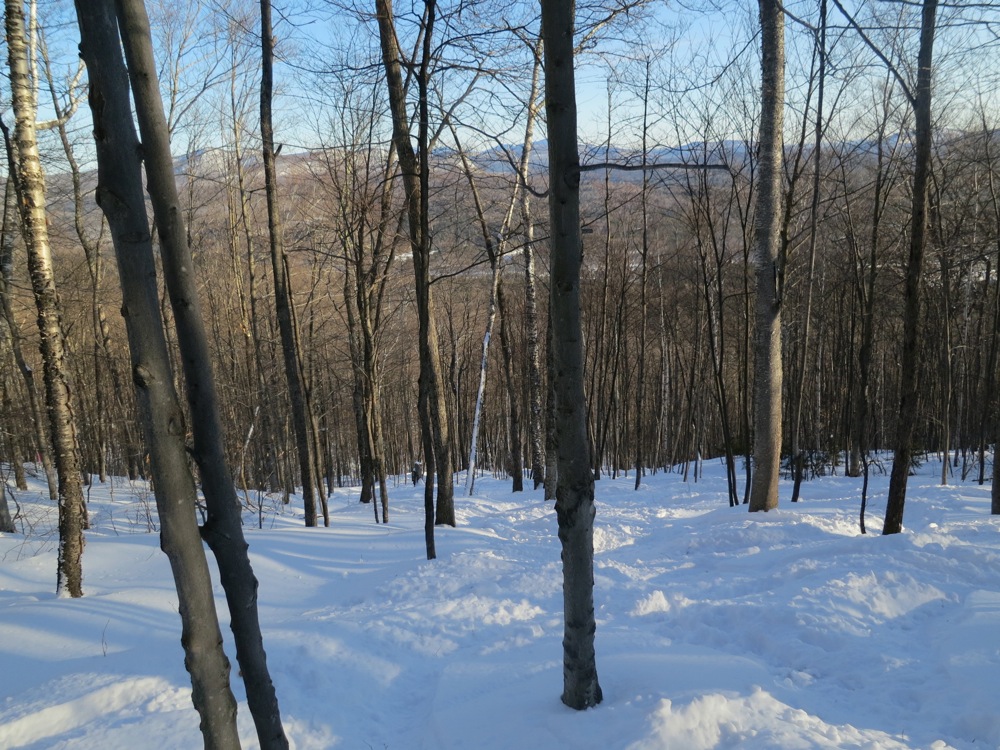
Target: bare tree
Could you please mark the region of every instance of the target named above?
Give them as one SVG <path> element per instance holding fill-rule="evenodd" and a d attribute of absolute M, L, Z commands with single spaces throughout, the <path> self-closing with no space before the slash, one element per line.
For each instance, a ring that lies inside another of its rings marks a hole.
<path fill-rule="evenodd" d="M 85 510 L 76 427 L 59 298 L 55 284 L 47 224 L 45 186 L 36 138 L 36 102 L 28 58 L 28 45 L 21 0 L 5 0 L 5 14 L 12 99 L 15 120 L 14 141 L 16 152 L 16 183 L 22 228 L 38 319 L 49 425 L 59 483 L 59 537 L 57 589 L 60 595 L 83 596 L 81 561 L 84 545 Z"/>
<path fill-rule="evenodd" d="M 783 111 L 784 107 L 784 14 L 779 0 L 759 0 L 762 51 L 761 72 L 761 98 L 762 106 L 759 137 L 758 190 L 754 224 L 756 290 L 754 356 L 754 461 L 756 469 L 753 475 L 749 506 L 750 511 L 766 511 L 777 507 L 782 435 L 781 405 L 782 389 L 781 322 L 783 271 L 779 256 Z"/>
<path fill-rule="evenodd" d="M 292 418 L 300 467 L 306 526 L 317 525 L 316 499 L 317 491 L 321 496 L 325 526 L 330 524 L 316 468 L 316 453 L 311 434 L 312 413 L 301 365 L 301 349 L 299 333 L 295 322 L 287 256 L 284 249 L 281 223 L 277 203 L 277 181 L 275 167 L 275 152 L 272 119 L 274 37 L 271 19 L 271 0 L 261 0 L 262 80 L 260 94 L 260 120 L 268 214 L 268 226 L 275 294 L 275 305 L 281 338 L 287 384 L 292 406 Z"/>
<path fill-rule="evenodd" d="M 418 341 L 420 363 L 419 396 L 422 441 L 426 463 L 425 506 L 432 502 L 433 490 L 432 475 L 436 472 L 438 483 L 437 505 L 433 520 L 438 524 L 455 525 L 452 453 L 448 433 L 447 407 L 445 403 L 430 273 L 431 243 L 428 206 L 429 166 L 428 80 L 431 62 L 431 43 L 436 10 L 434 0 L 425 0 L 425 10 L 421 57 L 416 74 L 418 93 L 418 151 L 414 150 L 402 71 L 402 55 L 398 43 L 391 0 L 377 0 L 375 4 L 393 128 L 393 142 L 398 156 L 407 204 L 408 227 L 413 261 L 419 330 Z"/>
<path fill-rule="evenodd" d="M 98 201 L 109 221 L 116 252 L 123 295 L 123 305 L 132 359 L 133 378 L 150 460 L 161 527 L 161 546 L 170 563 L 178 596 L 186 667 L 191 675 L 194 705 L 201 717 L 201 728 L 206 747 L 224 749 L 241 747 L 236 726 L 236 702 L 229 683 L 230 664 L 222 648 L 222 637 L 215 607 L 213 587 L 196 519 L 197 493 L 184 440 L 184 417 L 174 386 L 156 285 L 155 263 L 142 186 L 139 144 L 132 121 L 127 72 L 123 63 L 112 0 L 76 0 L 81 37 L 81 52 L 88 69 L 98 160 Z"/>
<path fill-rule="evenodd" d="M 281 722 L 276 696 L 266 663 L 258 616 L 258 583 L 249 561 L 235 489 L 224 451 L 218 395 L 194 275 L 194 267 L 177 191 L 167 125 L 155 71 L 148 17 L 142 0 L 118 0 L 118 15 L 142 142 L 149 192 L 163 259 L 164 274 L 176 328 L 193 423 L 194 451 L 206 498 L 207 518 L 201 533 L 216 557 L 227 600 L 240 667 L 261 747 L 282 750 L 289 747 Z"/>
<path fill-rule="evenodd" d="M 556 506 L 559 538 L 562 546 L 564 617 L 562 701 L 571 708 L 584 709 L 600 704 L 603 694 L 598 680 L 594 642 L 595 633 L 593 560 L 594 478 L 590 465 L 590 448 L 587 434 L 583 347 L 580 302 L 580 270 L 582 262 L 582 244 L 580 220 L 580 168 L 574 64 L 574 0 L 542 0 L 546 117 L 549 137 L 550 299 L 555 405 L 555 437 L 558 459 Z"/>
<path fill-rule="evenodd" d="M 883 528 L 883 535 L 901 532 L 907 482 L 911 466 L 913 434 L 917 417 L 919 393 L 917 374 L 919 351 L 920 296 L 924 250 L 926 245 L 928 188 L 931 168 L 932 126 L 931 113 L 933 45 L 936 25 L 937 0 L 923 0 L 922 7 L 916 88 L 913 92 L 907 92 L 915 116 L 914 158 L 909 253 L 906 269 L 903 345 L 900 365 L 901 375 L 897 433 Z"/>

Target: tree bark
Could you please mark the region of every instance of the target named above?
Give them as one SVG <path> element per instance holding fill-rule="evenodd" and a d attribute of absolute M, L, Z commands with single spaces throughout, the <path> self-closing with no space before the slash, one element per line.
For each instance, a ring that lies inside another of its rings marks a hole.
<path fill-rule="evenodd" d="M 288 748 L 273 685 L 267 668 L 257 609 L 258 582 L 251 568 L 241 524 L 240 507 L 224 450 L 219 404 L 194 275 L 194 268 L 177 192 L 167 124 L 159 92 L 148 20 L 142 0 L 117 0 L 118 15 L 140 130 L 149 193 L 160 243 L 164 274 L 173 312 L 193 422 L 194 458 L 199 468 L 207 507 L 207 519 L 201 533 L 216 558 L 227 599 L 240 667 L 261 747 L 280 749 Z"/>
<path fill-rule="evenodd" d="M 18 200 L 32 286 L 38 317 L 46 407 L 59 487 L 59 540 L 57 570 L 57 591 L 61 596 L 82 597 L 82 559 L 86 518 L 77 435 L 59 299 L 54 278 L 46 215 L 45 183 L 36 140 L 36 104 L 29 69 L 23 9 L 20 0 L 6 0 L 6 24 L 12 105 L 14 113 Z"/>
<path fill-rule="evenodd" d="M 520 182 L 521 214 L 524 230 L 525 320 L 527 356 L 528 398 L 528 437 L 530 448 L 533 489 L 537 489 L 544 482 L 545 470 L 545 456 L 542 411 L 542 384 L 538 334 L 538 323 L 534 240 L 534 224 L 531 212 L 531 195 L 527 185 L 530 156 L 533 145 L 535 123 L 539 109 L 539 99 L 542 42 L 539 37 L 532 51 L 535 59 L 532 68 L 532 81 L 528 99 L 525 131 L 522 154 L 518 167 L 518 178 Z"/>
<path fill-rule="evenodd" d="M 5 477 L 0 476 L 0 533 L 16 533 L 16 527 L 10 512 L 6 492 L 6 482 Z"/>
<path fill-rule="evenodd" d="M 512 480 L 512 492 L 523 492 L 523 463 L 521 447 L 521 422 L 517 394 L 513 348 L 509 328 L 509 311 L 507 307 L 502 280 L 497 285 L 497 304 L 500 317 L 500 337 L 508 404 L 508 454 L 505 466 Z"/>
<path fill-rule="evenodd" d="M 306 527 L 317 526 L 316 494 L 318 481 L 315 472 L 315 463 L 310 435 L 311 411 L 299 362 L 298 340 L 292 308 L 292 295 L 278 207 L 273 130 L 271 113 L 273 84 L 273 30 L 271 24 L 271 0 L 261 0 L 262 80 L 260 94 L 260 121 L 272 270 L 274 281 L 275 306 L 282 346 L 286 378 L 292 409 L 292 417 L 301 476 Z"/>
<path fill-rule="evenodd" d="M 438 488 L 435 523 L 455 526 L 452 453 L 450 445 L 447 412 L 444 395 L 430 275 L 430 243 L 427 186 L 428 174 L 427 89 L 434 15 L 434 0 L 424 0 L 426 6 L 423 54 L 417 77 L 420 110 L 418 134 L 419 158 L 413 147 L 401 66 L 401 53 L 398 46 L 391 0 L 376 0 L 375 4 L 393 126 L 393 141 L 399 160 L 407 201 L 408 226 L 414 270 L 419 329 L 418 344 L 420 364 L 419 399 L 427 405 L 420 408 L 427 475 L 425 490 L 431 489 L 430 475 L 432 470 L 437 472 Z M 432 452 L 428 455 L 427 447 L 432 445 Z"/>
<path fill-rule="evenodd" d="M 545 353 L 547 382 L 545 416 L 545 456 L 544 497 L 546 501 L 555 501 L 557 496 L 558 474 L 559 469 L 558 465 L 556 425 L 555 366 L 553 360 L 553 347 L 552 340 L 553 336 L 551 315 L 547 316 Z"/>
<path fill-rule="evenodd" d="M 917 377 L 919 350 L 920 291 L 923 259 L 926 244 L 928 189 L 931 167 L 931 141 L 932 135 L 931 112 L 933 43 L 935 35 L 937 0 L 923 0 L 916 90 L 911 100 L 915 117 L 914 165 L 909 252 L 905 280 L 903 344 L 900 365 L 900 398 L 895 449 L 882 534 L 899 533 L 902 529 L 906 489 L 912 456 L 912 443 L 919 396 Z"/>
<path fill-rule="evenodd" d="M 45 422 L 39 403 L 33 371 L 25 360 L 21 347 L 22 335 L 14 313 L 10 295 L 12 286 L 10 277 L 13 261 L 14 226 L 17 201 L 12 176 L 6 182 L 2 225 L 0 237 L 0 305 L 9 333 L 9 341 L 12 355 L 25 387 L 32 422 L 31 426 L 37 454 L 40 456 L 47 483 L 49 499 L 55 501 L 59 498 L 57 474 L 52 460 Z M 11 176 L 17 171 L 13 147 L 7 128 L 1 123 Z M 13 461 L 18 488 L 22 490 L 27 488 L 21 460 Z"/>
<path fill-rule="evenodd" d="M 781 319 L 783 271 L 779 256 L 783 112 L 784 106 L 784 18 L 780 3 L 775 0 L 759 0 L 760 21 L 762 37 L 762 107 L 759 136 L 758 191 L 754 228 L 756 290 L 754 346 L 754 472 L 750 494 L 749 511 L 766 511 L 778 507 L 778 486 L 782 441 L 782 403 Z"/>
<path fill-rule="evenodd" d="M 81 37 L 81 53 L 87 65 L 98 162 L 97 200 L 108 220 L 117 259 L 123 297 L 123 309 L 129 341 L 133 378 L 145 441 L 149 449 L 154 490 L 161 527 L 161 546 L 170 563 L 178 596 L 186 667 L 191 675 L 194 705 L 201 717 L 201 728 L 206 748 L 225 750 L 241 747 L 236 726 L 236 702 L 229 684 L 230 664 L 222 648 L 222 637 L 216 612 L 212 582 L 197 524 L 196 509 L 197 494 L 186 451 L 184 418 L 174 386 L 157 293 L 155 262 L 141 181 L 140 148 L 132 122 L 127 75 L 121 56 L 113 0 L 76 0 Z"/>
<path fill-rule="evenodd" d="M 545 101 L 549 139 L 549 182 L 551 318 L 558 473 L 556 496 L 558 532 L 562 547 L 564 607 L 563 668 L 564 685 L 561 701 L 571 708 L 584 709 L 597 705 L 603 698 L 596 669 L 593 560 L 594 483 L 587 432 L 580 289 L 582 246 L 580 219 L 580 179 L 574 63 L 574 0 L 542 0 L 542 24 L 544 44 Z"/>

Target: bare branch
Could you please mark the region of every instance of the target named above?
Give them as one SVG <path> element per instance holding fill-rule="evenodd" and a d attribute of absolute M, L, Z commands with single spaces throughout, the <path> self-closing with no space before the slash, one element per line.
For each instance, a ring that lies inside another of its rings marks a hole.
<path fill-rule="evenodd" d="M 901 86 L 905 96 L 913 107 L 916 103 L 916 98 L 907 82 L 901 75 L 896 67 L 874 43 L 867 35 L 857 22 L 846 10 L 839 0 L 832 0 L 843 16 L 846 18 L 850 26 L 854 28 L 865 43 L 872 51 L 887 67 L 889 71 Z"/>

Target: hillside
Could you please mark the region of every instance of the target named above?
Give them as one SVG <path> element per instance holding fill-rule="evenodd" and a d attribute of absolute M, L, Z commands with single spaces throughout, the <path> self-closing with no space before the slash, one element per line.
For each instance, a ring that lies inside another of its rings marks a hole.
<path fill-rule="evenodd" d="M 371 524 L 369 510 L 338 492 L 330 529 L 304 529 L 297 514 L 265 498 L 262 529 L 248 512 L 246 530 L 257 575 L 265 640 L 287 730 L 297 750 L 346 749 L 443 750 L 725 748 L 981 748 L 1000 744 L 995 698 L 1000 679 L 996 633 L 1000 623 L 998 520 L 989 517 L 989 490 L 972 484 L 937 487 L 938 464 L 931 460 L 911 482 L 905 533 L 889 538 L 857 533 L 859 481 L 830 476 L 807 483 L 802 504 L 784 507 L 764 516 L 726 508 L 723 472 L 712 463 L 701 482 L 685 484 L 677 473 L 651 475 L 636 494 L 629 478 L 598 482 L 596 585 L 598 664 L 606 701 L 596 709 L 578 714 L 561 705 L 561 605 L 559 553 L 553 513 L 536 492 L 512 496 L 505 484 L 482 477 L 475 497 L 460 499 L 458 529 L 438 529 L 438 561 L 423 560 L 420 488 L 393 486 L 394 522 L 387 527 Z M 0 747 L 25 749 L 184 750 L 201 745 L 180 648 L 176 599 L 154 529 L 157 519 L 144 486 L 120 481 L 92 488 L 83 600 L 54 598 L 54 509 L 35 494 L 17 496 L 26 535 L 0 536 Z M 870 527 L 876 528 L 887 477 L 877 475 Z M 244 702 L 239 716 L 245 747 L 256 746 Z"/>

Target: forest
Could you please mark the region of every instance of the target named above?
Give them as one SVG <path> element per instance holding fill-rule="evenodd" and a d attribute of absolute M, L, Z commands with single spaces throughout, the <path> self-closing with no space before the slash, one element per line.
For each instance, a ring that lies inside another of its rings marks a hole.
<path fill-rule="evenodd" d="M 2 127 L 7 159 L 0 251 L 0 456 L 15 488 L 26 489 L 25 465 L 40 465 L 60 510 L 60 590 L 79 597 L 87 486 L 117 475 L 151 480 L 158 494 L 189 499 L 168 554 L 178 577 L 191 570 L 178 560 L 200 535 L 219 560 L 229 595 L 256 598 L 238 514 L 274 496 L 303 504 L 305 525 L 330 524 L 328 498 L 349 491 L 383 524 L 393 516 L 391 477 L 423 481 L 428 559 L 435 557 L 434 527 L 455 525 L 455 507 L 483 475 L 544 489 L 558 510 L 569 622 L 592 621 L 594 481 L 676 472 L 697 482 L 706 460 L 723 460 L 730 508 L 777 508 L 779 476 L 794 479 L 791 503 L 810 497 L 809 481 L 836 473 L 858 478 L 892 466 L 884 534 L 901 530 L 907 477 L 929 451 L 942 455 L 940 481 L 993 481 L 1000 309 L 1000 152 L 995 8 L 988 3 L 888 2 L 707 3 L 681 7 L 649 0 L 543 0 L 541 7 L 490 0 L 351 3 L 346 0 L 211 0 L 7 1 Z M 595 673 L 565 688 L 563 702 L 581 709 L 601 701 Z M 15 527 L 0 483 L 0 525 Z M 251 620 L 245 642 L 261 649 Z"/>

